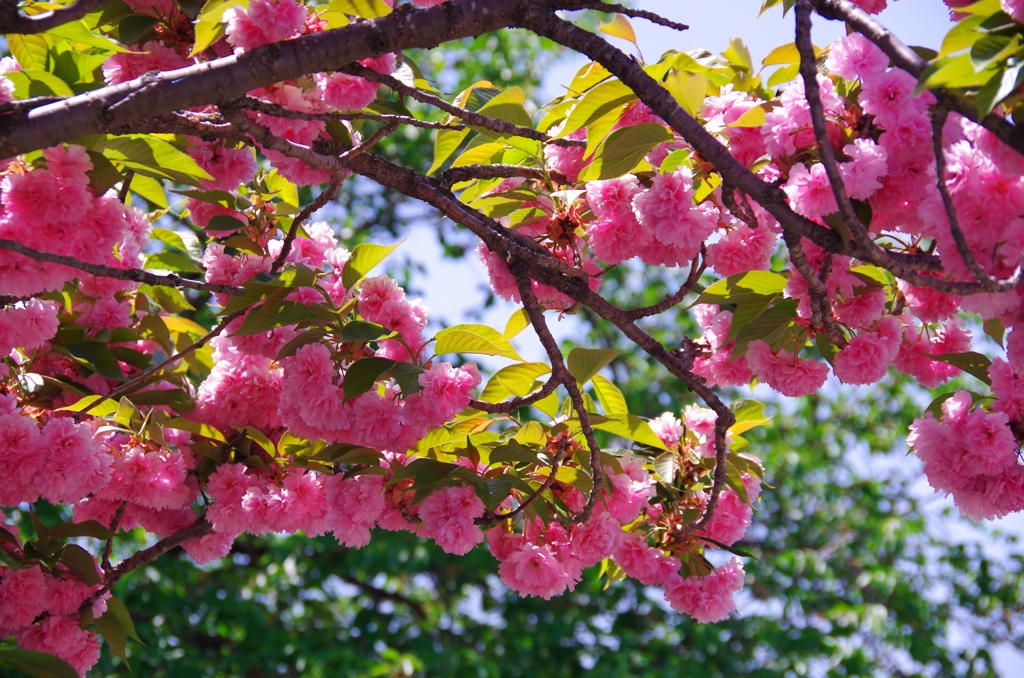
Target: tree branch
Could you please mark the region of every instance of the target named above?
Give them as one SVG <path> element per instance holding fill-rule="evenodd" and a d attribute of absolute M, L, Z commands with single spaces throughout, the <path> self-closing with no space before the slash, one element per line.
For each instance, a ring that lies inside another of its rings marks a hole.
<path fill-rule="evenodd" d="M 459 130 L 466 128 L 461 125 L 455 125 L 426 121 L 409 116 L 393 114 L 361 113 L 315 113 L 295 111 L 273 103 L 263 101 L 253 97 L 243 97 L 234 103 L 237 108 L 255 111 L 282 118 L 308 120 L 327 121 L 368 120 L 386 123 L 404 124 L 429 129 L 438 129 Z"/>
<path fill-rule="evenodd" d="M 588 9 L 608 13 L 616 13 L 635 18 L 640 18 L 645 19 L 654 24 L 674 29 L 681 32 L 689 29 L 689 26 L 666 18 L 654 12 L 646 10 L 630 8 L 623 5 L 614 3 L 592 2 L 587 2 L 581 6 L 573 9 Z"/>
<path fill-rule="evenodd" d="M 435 180 L 438 186 L 449 191 L 454 184 L 475 179 L 506 178 L 516 178 L 520 177 L 537 180 L 544 180 L 551 178 L 562 184 L 568 183 L 567 178 L 559 172 L 545 170 L 527 166 L 494 164 L 496 165 L 468 165 L 450 168 L 438 174 Z"/>
<path fill-rule="evenodd" d="M 690 272 L 686 280 L 677 292 L 658 303 L 644 307 L 633 309 L 627 312 L 630 319 L 634 321 L 640 319 L 661 313 L 678 304 L 695 286 L 706 269 L 706 246 L 701 244 L 701 255 L 699 259 L 695 258 L 691 264 Z"/>
<path fill-rule="evenodd" d="M 160 275 L 137 269 L 120 269 L 103 265 L 84 262 L 72 257 L 47 253 L 30 248 L 16 241 L 0 238 L 0 248 L 21 254 L 37 261 L 58 264 L 83 271 L 97 277 L 106 277 L 159 286 L 183 288 L 233 295 L 243 295 L 245 291 L 244 287 L 189 280 L 173 274 Z"/>
<path fill-rule="evenodd" d="M 108 575 L 104 577 L 104 588 L 109 590 L 123 577 L 130 572 L 157 559 L 161 556 L 175 547 L 191 539 L 204 536 L 212 530 L 212 525 L 204 519 L 199 519 L 190 526 L 179 531 L 134 554 L 118 563 Z"/>
<path fill-rule="evenodd" d="M 504 402 L 493 404 L 478 400 L 470 400 L 470 407 L 492 414 L 504 414 L 532 404 L 541 400 L 551 394 L 562 382 L 553 374 L 537 392 L 524 396 L 518 396 Z"/>
<path fill-rule="evenodd" d="M 509 122 L 464 109 L 445 102 L 443 99 L 409 86 L 392 76 L 382 74 L 359 64 L 350 64 L 338 70 L 386 85 L 393 90 L 439 109 L 474 126 L 482 127 L 498 133 L 532 139 L 554 145 L 570 147 L 585 147 L 587 142 L 567 139 L 555 139 L 539 131 L 519 126 Z"/>
<path fill-rule="evenodd" d="M 103 396 L 79 412 L 75 413 L 75 417 L 79 418 L 87 413 L 105 401 L 119 396 L 142 384 L 154 374 L 178 361 L 178 360 L 200 348 L 222 332 L 231 322 L 245 313 L 249 309 L 247 308 L 235 312 L 223 318 L 219 324 L 202 337 L 188 347 L 172 355 L 159 364 L 143 372 L 126 382 L 114 388 Z"/>
<path fill-rule="evenodd" d="M 0 4 L 0 34 L 36 34 L 45 32 L 69 22 L 76 21 L 103 5 L 106 0 L 76 0 L 66 7 L 55 10 L 51 10 L 30 16 L 18 12 L 17 0 L 6 0 Z"/>
<path fill-rule="evenodd" d="M 513 24 L 513 18 L 524 13 L 530 0 L 453 0 L 429 9 L 416 9 L 409 5 L 401 5 L 385 17 L 265 45 L 242 54 L 227 56 L 185 68 L 155 73 L 35 108 L 16 120 L 5 120 L 0 137 L 0 150 L 5 158 L 95 133 L 124 133 L 133 124 L 175 111 L 210 105 L 230 105 L 254 89 L 317 72 L 335 71 L 358 60 L 413 48 L 430 48 L 451 40 L 481 35 Z M 567 1 L 545 0 L 545 9 L 568 8 L 578 3 Z"/>
<path fill-rule="evenodd" d="M 959 222 L 956 210 L 946 182 L 946 164 L 942 140 L 943 131 L 948 115 L 947 109 L 941 103 L 932 114 L 932 130 L 933 152 L 936 164 L 937 187 L 942 199 L 950 226 L 950 230 L 958 252 L 967 267 L 981 284 L 990 288 L 995 292 L 1009 291 L 1021 283 L 1022 273 L 1024 269 L 1024 257 L 1011 278 L 1004 280 L 994 278 L 979 264 L 971 251 Z"/>

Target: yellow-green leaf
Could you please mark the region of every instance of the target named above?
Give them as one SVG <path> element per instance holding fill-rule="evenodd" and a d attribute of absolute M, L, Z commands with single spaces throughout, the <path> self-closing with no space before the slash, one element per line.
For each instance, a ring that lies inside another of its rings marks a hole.
<path fill-rule="evenodd" d="M 636 45 L 637 43 L 637 36 L 628 18 L 621 14 L 615 14 L 609 22 L 599 26 L 599 30 L 603 33 L 610 36 L 626 40 Z"/>

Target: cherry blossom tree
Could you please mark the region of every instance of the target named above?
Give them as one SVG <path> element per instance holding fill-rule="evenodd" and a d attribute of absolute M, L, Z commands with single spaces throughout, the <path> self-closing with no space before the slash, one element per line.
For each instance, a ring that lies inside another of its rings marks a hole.
<path fill-rule="evenodd" d="M 625 578 L 663 589 L 667 604 L 703 624 L 727 620 L 745 579 L 739 542 L 750 523 L 766 471 L 744 433 L 769 424 L 762 405 L 729 389 L 758 382 L 789 398 L 815 394 L 832 374 L 843 384 L 875 384 L 893 368 L 934 389 L 964 371 L 982 383 L 978 391 L 949 391 L 922 411 L 905 433 L 933 488 L 952 496 L 963 516 L 985 521 L 1024 509 L 1024 472 L 1019 455 L 1024 409 L 1024 345 L 1018 333 L 1024 225 L 1024 137 L 1018 131 L 1024 10 L 1014 2 L 953 3 L 951 29 L 940 51 L 921 55 L 872 18 L 885 1 L 773 0 L 795 18 L 795 41 L 772 51 L 759 71 L 739 39 L 723 54 L 669 52 L 647 65 L 575 23 L 596 11 L 604 34 L 631 39 L 630 17 L 684 31 L 686 26 L 641 9 L 575 0 L 332 1 L 329 5 L 280 0 L 212 0 L 204 4 L 76 0 L 68 5 L 5 5 L 1 20 L 12 56 L 0 60 L 0 141 L 8 158 L 0 188 L 0 343 L 0 478 L 0 638 L 13 638 L 0 663 L 40 674 L 84 673 L 100 658 L 100 636 L 121 659 L 135 633 L 129 609 L 110 591 L 122 578 L 180 545 L 201 566 L 226 555 L 240 534 L 332 534 L 343 547 L 366 547 L 377 530 L 410 532 L 457 556 L 488 547 L 502 583 L 520 595 L 548 599 L 573 589 L 591 566 L 610 582 Z M 311 220 L 356 176 L 423 203 L 474 235 L 494 293 L 521 306 L 501 329 L 467 323 L 428 333 L 428 311 L 391 277 L 372 273 L 395 246 L 341 243 L 330 224 Z M 521 28 L 590 58 L 563 95 L 537 109 L 519 88 L 480 80 L 451 98 L 416 67 L 426 51 L 452 40 Z M 618 356 L 608 348 L 561 349 L 548 322 L 581 309 L 605 321 L 694 395 L 670 412 L 630 412 L 620 388 L 602 373 Z M 650 267 L 675 277 L 677 290 L 651 305 L 623 307 L 601 292 L 610 271 Z M 434 145 L 430 169 L 403 166 L 381 152 L 410 128 L 430 130 Z M 667 346 L 644 328 L 653 318 L 685 303 L 703 332 Z M 823 48 L 812 43 L 812 20 L 845 21 L 849 35 Z M 531 327 L 548 360 L 525 361 L 514 346 Z M 1000 348 L 995 359 L 973 349 L 979 327 Z M 149 547 L 125 553 L 130 529 L 152 535 Z M 485 376 L 466 355 L 509 361 Z M 72 518 L 58 525 L 43 516 L 55 504 Z"/>

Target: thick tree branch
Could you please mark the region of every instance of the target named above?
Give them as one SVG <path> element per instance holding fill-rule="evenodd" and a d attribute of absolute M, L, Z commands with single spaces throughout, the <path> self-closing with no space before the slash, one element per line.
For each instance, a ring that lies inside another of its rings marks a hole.
<path fill-rule="evenodd" d="M 431 48 L 447 41 L 484 34 L 510 25 L 525 12 L 530 0 L 453 0 L 431 9 L 416 9 L 404 3 L 387 16 L 260 47 L 243 54 L 232 55 L 185 68 L 156 73 L 35 108 L 15 120 L 6 119 L 0 135 L 0 154 L 9 157 L 95 133 L 124 133 L 132 124 L 180 110 L 208 105 L 229 105 L 255 89 L 317 72 L 336 71 L 358 60 L 413 48 Z M 571 8 L 577 2 L 546 0 L 545 9 Z"/>
<path fill-rule="evenodd" d="M 243 295 L 245 291 L 244 287 L 189 280 L 173 274 L 160 275 L 137 269 L 120 269 L 103 265 L 84 262 L 72 257 L 43 252 L 27 247 L 16 241 L 0 238 L 0 248 L 18 253 L 40 262 L 59 264 L 85 272 L 98 277 L 106 277 L 159 286 L 193 289 L 203 291 L 233 295 Z"/>

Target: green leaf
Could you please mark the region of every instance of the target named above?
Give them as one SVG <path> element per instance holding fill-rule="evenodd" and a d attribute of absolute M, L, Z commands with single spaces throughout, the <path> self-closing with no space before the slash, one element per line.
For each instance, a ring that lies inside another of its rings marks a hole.
<path fill-rule="evenodd" d="M 406 469 L 414 479 L 414 483 L 413 487 L 422 487 L 433 484 L 443 479 L 460 467 L 459 465 L 435 460 L 422 458 L 414 460 L 406 466 Z"/>
<path fill-rule="evenodd" d="M 567 359 L 567 367 L 571 375 L 582 385 L 588 381 L 603 368 L 609 364 L 618 356 L 618 352 L 612 349 L 597 349 L 575 348 L 570 353 Z"/>
<path fill-rule="evenodd" d="M 528 362 L 514 364 L 503 368 L 495 373 L 489 380 L 479 398 L 485 402 L 495 403 L 500 402 L 510 396 L 524 396 L 534 392 L 537 378 L 551 371 L 549 367 L 542 363 Z"/>
<path fill-rule="evenodd" d="M 134 135 L 110 137 L 99 141 L 94 148 L 102 151 L 107 158 L 132 169 L 141 174 L 159 179 L 167 179 L 180 183 L 199 186 L 199 180 L 210 180 L 214 178 L 204 170 L 186 153 L 167 141 L 151 136 Z"/>
<path fill-rule="evenodd" d="M 395 360 L 377 357 L 370 357 L 358 360 L 351 364 L 345 374 L 342 385 L 346 402 L 364 393 L 368 392 L 383 375 L 397 364 Z"/>
<path fill-rule="evenodd" d="M 760 297 L 777 295 L 783 291 L 788 281 L 786 277 L 778 273 L 767 271 L 751 271 L 737 274 L 716 282 L 703 291 L 693 305 L 702 304 L 737 304 Z"/>
<path fill-rule="evenodd" d="M 741 115 L 738 119 L 728 125 L 730 127 L 736 127 L 740 128 L 751 127 L 760 127 L 766 122 L 766 116 L 765 109 L 761 106 L 754 106 Z"/>
<path fill-rule="evenodd" d="M 603 408 L 606 415 L 628 414 L 628 407 L 624 396 L 619 388 L 607 378 L 599 374 L 592 375 L 592 381 L 598 400 Z"/>
<path fill-rule="evenodd" d="M 214 43 L 224 37 L 226 25 L 222 20 L 225 10 L 231 7 L 248 8 L 249 0 L 209 0 L 203 7 L 196 19 L 195 28 L 195 43 L 189 56 L 192 57 L 203 52 Z"/>
<path fill-rule="evenodd" d="M 143 642 L 137 633 L 129 612 L 123 602 L 117 596 L 111 596 L 107 601 L 107 611 L 112 614 L 120 622 L 128 637 L 140 643 Z"/>
<path fill-rule="evenodd" d="M 461 145 L 464 140 L 469 136 L 472 130 L 468 129 L 457 130 L 443 129 L 437 131 L 434 142 L 434 160 L 427 174 L 431 175 L 441 168 L 444 164 Z"/>
<path fill-rule="evenodd" d="M 82 364 L 104 377 L 117 380 L 122 380 L 124 376 L 118 364 L 117 359 L 106 344 L 98 342 L 85 342 L 68 345 L 66 349 Z"/>
<path fill-rule="evenodd" d="M 313 322 L 321 320 L 321 316 L 311 307 L 298 302 L 289 301 L 285 300 L 268 307 L 269 301 L 250 312 L 243 321 L 239 328 L 232 336 L 249 336 L 272 330 L 277 328 L 302 322 Z"/>
<path fill-rule="evenodd" d="M 975 70 L 970 54 L 961 55 L 939 59 L 928 66 L 921 74 L 915 93 L 928 89 L 943 87 L 950 88 L 960 88 L 979 87 L 988 82 L 995 73 L 994 69 L 989 69 L 979 72 Z"/>
<path fill-rule="evenodd" d="M 598 27 L 599 31 L 607 35 L 628 41 L 636 45 L 637 43 L 637 36 L 629 20 L 623 14 L 614 14 L 612 18 L 608 23 L 602 24 Z"/>
<path fill-rule="evenodd" d="M 587 92 L 571 111 L 563 127 L 555 137 L 562 138 L 590 124 L 617 109 L 621 109 L 627 104 L 636 100 L 636 95 L 623 82 L 616 80 L 601 83 Z"/>
<path fill-rule="evenodd" d="M 477 485 L 477 493 L 484 505 L 486 509 L 493 511 L 508 497 L 512 487 L 512 478 L 508 475 L 502 475 L 495 478 L 490 478 Z"/>
<path fill-rule="evenodd" d="M 774 71 L 767 81 L 767 87 L 773 88 L 783 83 L 789 82 L 796 78 L 799 73 L 799 63 L 782 67 Z"/>
<path fill-rule="evenodd" d="M 391 12 L 391 8 L 382 0 L 330 0 L 329 9 L 351 15 L 369 19 L 379 18 L 387 15 Z"/>
<path fill-rule="evenodd" d="M 127 663 L 126 647 L 127 643 L 127 634 L 119 619 L 109 610 L 102 616 L 94 620 L 93 622 L 104 639 L 110 652 Z"/>
<path fill-rule="evenodd" d="M 976 99 L 980 115 L 984 116 L 990 113 L 995 107 L 1019 88 L 1024 82 L 1024 61 L 1020 61 L 1013 66 L 1004 70 L 997 71 L 987 83 L 978 92 Z"/>
<path fill-rule="evenodd" d="M 1000 347 L 1004 347 L 1004 340 L 1005 328 L 999 318 L 994 318 L 984 322 L 983 327 L 984 333 L 995 341 Z"/>
<path fill-rule="evenodd" d="M 47 31 L 48 35 L 56 36 L 70 41 L 98 48 L 107 52 L 120 52 L 124 53 L 132 51 L 107 37 L 94 34 L 82 20 L 64 23 Z"/>
<path fill-rule="evenodd" d="M 971 60 L 976 71 L 982 71 L 991 65 L 1001 61 L 1020 49 L 1021 39 L 1019 35 L 1012 36 L 999 34 L 989 34 L 974 43 L 970 51 Z"/>
<path fill-rule="evenodd" d="M 510 342 L 494 329 L 482 324 L 460 324 L 442 330 L 436 335 L 435 354 L 456 353 L 463 353 L 498 356 L 505 357 L 522 362 L 522 359 Z"/>
<path fill-rule="evenodd" d="M 177 272 L 200 273 L 202 271 L 190 257 L 175 252 L 163 251 L 148 256 L 142 268 L 150 270 L 163 270 Z"/>
<path fill-rule="evenodd" d="M 736 420 L 730 430 L 734 435 L 739 435 L 755 427 L 770 424 L 770 419 L 764 415 L 764 404 L 756 400 L 743 398 L 735 401 L 730 405 L 731 412 L 733 412 Z"/>
<path fill-rule="evenodd" d="M 685 111 L 693 117 L 697 116 L 706 97 L 709 79 L 704 74 L 678 70 L 671 73 L 665 81 L 664 86 Z"/>
<path fill-rule="evenodd" d="M 762 66 L 797 64 L 800 60 L 800 56 L 795 43 L 789 43 L 774 48 L 762 61 Z"/>
<path fill-rule="evenodd" d="M 14 98 L 23 99 L 45 96 L 70 97 L 74 95 L 73 90 L 62 80 L 56 76 L 45 71 L 32 69 L 26 69 L 19 71 L 12 71 L 3 75 L 14 83 Z"/>
<path fill-rule="evenodd" d="M 785 299 L 775 304 L 741 327 L 735 329 L 735 344 L 731 354 L 733 360 L 744 355 L 750 342 L 757 340 L 763 340 L 774 349 L 778 349 L 797 315 L 797 301 L 793 299 Z"/>
<path fill-rule="evenodd" d="M 495 448 L 490 452 L 489 459 L 491 463 L 521 463 L 540 464 L 540 460 L 535 452 L 521 444 L 517 440 L 512 440 L 507 443 L 499 446 Z"/>
<path fill-rule="evenodd" d="M 615 178 L 632 172 L 648 153 L 660 144 L 674 140 L 674 135 L 660 123 L 642 123 L 637 125 L 622 128 L 611 133 L 595 154 L 590 164 L 581 172 L 580 181 L 601 180 Z"/>
<path fill-rule="evenodd" d="M 141 197 L 160 208 L 167 209 L 168 205 L 167 197 L 162 184 L 157 180 L 151 177 L 141 175 L 137 175 L 132 179 L 130 190 Z"/>
<path fill-rule="evenodd" d="M 51 537 L 62 539 L 76 537 L 89 537 L 102 540 L 109 539 L 115 535 L 112 531 L 95 520 L 87 520 L 80 523 L 68 523 L 57 526 L 48 531 Z"/>
<path fill-rule="evenodd" d="M 735 38 L 730 41 L 730 46 L 722 55 L 733 65 L 749 74 L 753 74 L 753 64 L 749 50 L 741 39 Z"/>
<path fill-rule="evenodd" d="M 346 323 L 341 329 L 340 334 L 336 335 L 339 341 L 346 342 L 370 342 L 380 340 L 394 336 L 396 333 L 378 324 L 358 320 Z"/>
<path fill-rule="evenodd" d="M 272 457 L 275 456 L 275 445 L 262 431 L 252 426 L 246 426 L 243 430 L 246 436 L 255 442 Z"/>
<path fill-rule="evenodd" d="M 594 429 L 601 430 L 638 443 L 663 450 L 668 449 L 665 445 L 651 429 L 647 420 L 641 417 L 633 415 L 620 415 L 603 416 L 591 414 L 591 419 Z"/>
<path fill-rule="evenodd" d="M 11 53 L 16 59 L 23 69 L 29 70 L 46 71 L 49 57 L 49 46 L 43 35 L 35 34 L 24 35 L 12 34 L 6 36 Z"/>
<path fill-rule="evenodd" d="M 964 18 L 956 23 L 949 31 L 944 38 L 938 56 L 945 57 L 971 47 L 985 35 L 977 30 L 985 20 L 984 16 L 975 15 Z"/>
<path fill-rule="evenodd" d="M 992 385 L 988 372 L 991 362 L 989 358 L 977 352 L 969 351 L 970 352 L 941 354 L 929 356 L 933 359 L 941 361 L 959 368 L 982 381 L 988 385 Z"/>
<path fill-rule="evenodd" d="M 210 425 L 182 418 L 173 418 L 164 423 L 164 428 L 186 431 L 190 433 L 222 442 L 227 442 L 225 436 L 216 428 Z"/>
<path fill-rule="evenodd" d="M 508 321 L 502 334 L 502 338 L 510 340 L 519 334 L 530 325 L 529 318 L 524 308 L 520 308 L 512 314 Z"/>
<path fill-rule="evenodd" d="M 353 250 L 351 256 L 344 266 L 342 273 L 342 283 L 346 288 L 350 288 L 402 244 L 404 240 L 393 245 L 387 246 L 365 243 L 357 245 Z"/>
<path fill-rule="evenodd" d="M 114 414 L 118 410 L 119 404 L 115 401 L 110 399 L 106 399 L 101 403 L 88 411 L 89 416 L 104 417 Z M 87 395 L 71 405 L 60 408 L 58 411 L 80 412 L 88 408 L 95 402 L 105 398 L 101 395 Z"/>
<path fill-rule="evenodd" d="M 544 447 L 547 443 L 547 436 L 543 427 L 539 422 L 531 421 L 523 425 L 513 437 L 514 440 L 523 445 L 531 445 L 535 447 Z"/>
<path fill-rule="evenodd" d="M 65 544 L 59 561 L 69 568 L 76 577 L 89 586 L 93 586 L 101 583 L 93 556 L 80 546 L 76 544 Z"/>
<path fill-rule="evenodd" d="M 676 454 L 672 451 L 666 451 L 659 455 L 653 460 L 652 465 L 656 476 L 666 483 L 672 483 L 675 477 L 676 465 Z"/>
<path fill-rule="evenodd" d="M 16 669 L 36 678 L 78 678 L 79 674 L 76 670 L 63 660 L 51 654 L 29 650 L 15 649 L 2 649 L 0 653 L 0 664 Z"/>

